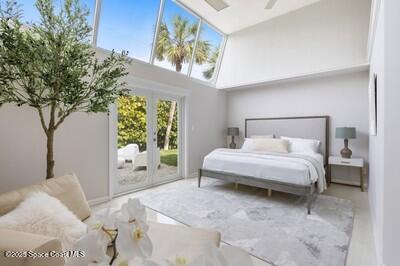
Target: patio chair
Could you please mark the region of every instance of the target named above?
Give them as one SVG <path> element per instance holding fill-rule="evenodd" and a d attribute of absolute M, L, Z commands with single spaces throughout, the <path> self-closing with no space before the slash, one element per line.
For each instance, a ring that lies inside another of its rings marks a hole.
<path fill-rule="evenodd" d="M 133 165 L 135 160 L 137 154 L 139 154 L 139 148 L 137 144 L 129 144 L 124 147 L 119 149 L 118 150 L 118 162 L 122 162 L 131 161 Z M 120 166 L 120 163 L 119 164 Z M 122 166 L 122 163 L 121 164 Z"/>
<path fill-rule="evenodd" d="M 138 168 L 139 167 L 147 167 L 147 151 L 144 151 L 138 154 L 137 155 L 134 162 L 134 169 Z M 156 166 L 159 167 L 160 165 L 160 151 L 158 148 L 156 151 L 155 157 L 156 155 Z"/>

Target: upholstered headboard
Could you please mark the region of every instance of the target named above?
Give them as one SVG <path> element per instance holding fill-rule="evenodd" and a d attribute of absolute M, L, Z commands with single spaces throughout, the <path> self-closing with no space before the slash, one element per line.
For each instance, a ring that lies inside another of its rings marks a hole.
<path fill-rule="evenodd" d="M 308 116 L 306 117 L 290 117 L 268 118 L 253 118 L 245 119 L 245 137 L 250 137 L 254 135 L 275 135 L 275 137 L 285 136 L 290 137 L 313 139 L 321 140 L 320 153 L 324 155 L 325 164 L 327 164 L 329 153 L 329 116 Z"/>

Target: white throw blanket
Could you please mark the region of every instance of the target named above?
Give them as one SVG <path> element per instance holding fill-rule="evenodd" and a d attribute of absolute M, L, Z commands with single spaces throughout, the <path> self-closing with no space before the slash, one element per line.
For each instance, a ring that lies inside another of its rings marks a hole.
<path fill-rule="evenodd" d="M 271 180 L 302 185 L 308 185 L 317 182 L 318 190 L 321 194 L 326 188 L 325 172 L 324 168 L 323 157 L 321 154 L 291 153 L 285 154 L 253 151 L 249 151 L 238 149 L 216 149 L 209 154 L 204 158 L 203 167 L 204 169 L 227 172 Z"/>

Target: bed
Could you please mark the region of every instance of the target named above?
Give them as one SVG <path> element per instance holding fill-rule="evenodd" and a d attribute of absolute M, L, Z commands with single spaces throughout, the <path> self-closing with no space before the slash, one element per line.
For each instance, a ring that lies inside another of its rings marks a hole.
<path fill-rule="evenodd" d="M 201 180 L 202 176 L 214 178 L 231 182 L 299 195 L 307 197 L 307 213 L 310 214 L 311 210 L 311 205 L 316 196 L 326 188 L 327 181 L 325 171 L 328 159 L 329 149 L 329 116 L 309 116 L 304 117 L 264 118 L 253 118 L 245 120 L 245 137 L 265 135 L 273 135 L 277 138 L 283 136 L 295 138 L 313 139 L 321 141 L 318 150 L 315 154 L 297 152 L 293 152 L 286 154 L 282 154 L 270 152 L 259 152 L 240 149 L 217 149 L 213 151 L 204 158 L 203 167 L 199 169 L 198 186 L 201 187 Z"/>

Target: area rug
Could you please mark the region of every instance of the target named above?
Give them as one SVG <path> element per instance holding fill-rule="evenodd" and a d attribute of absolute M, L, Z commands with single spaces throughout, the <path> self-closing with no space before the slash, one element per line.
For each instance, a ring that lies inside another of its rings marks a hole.
<path fill-rule="evenodd" d="M 140 198 L 146 206 L 187 225 L 194 227 L 213 229 L 221 232 L 223 241 L 228 244 L 241 247 L 253 255 L 273 265 L 280 266 L 341 266 L 345 265 L 352 230 L 354 213 L 352 201 L 329 196 L 319 195 L 313 205 L 311 215 L 306 215 L 306 204 L 304 198 L 287 194 L 274 192 L 271 198 L 267 197 L 266 190 L 244 186 L 235 191 L 232 184 L 226 183 L 213 179 L 204 178 L 201 189 L 197 188 L 196 179 L 180 181 L 158 189 Z"/>

